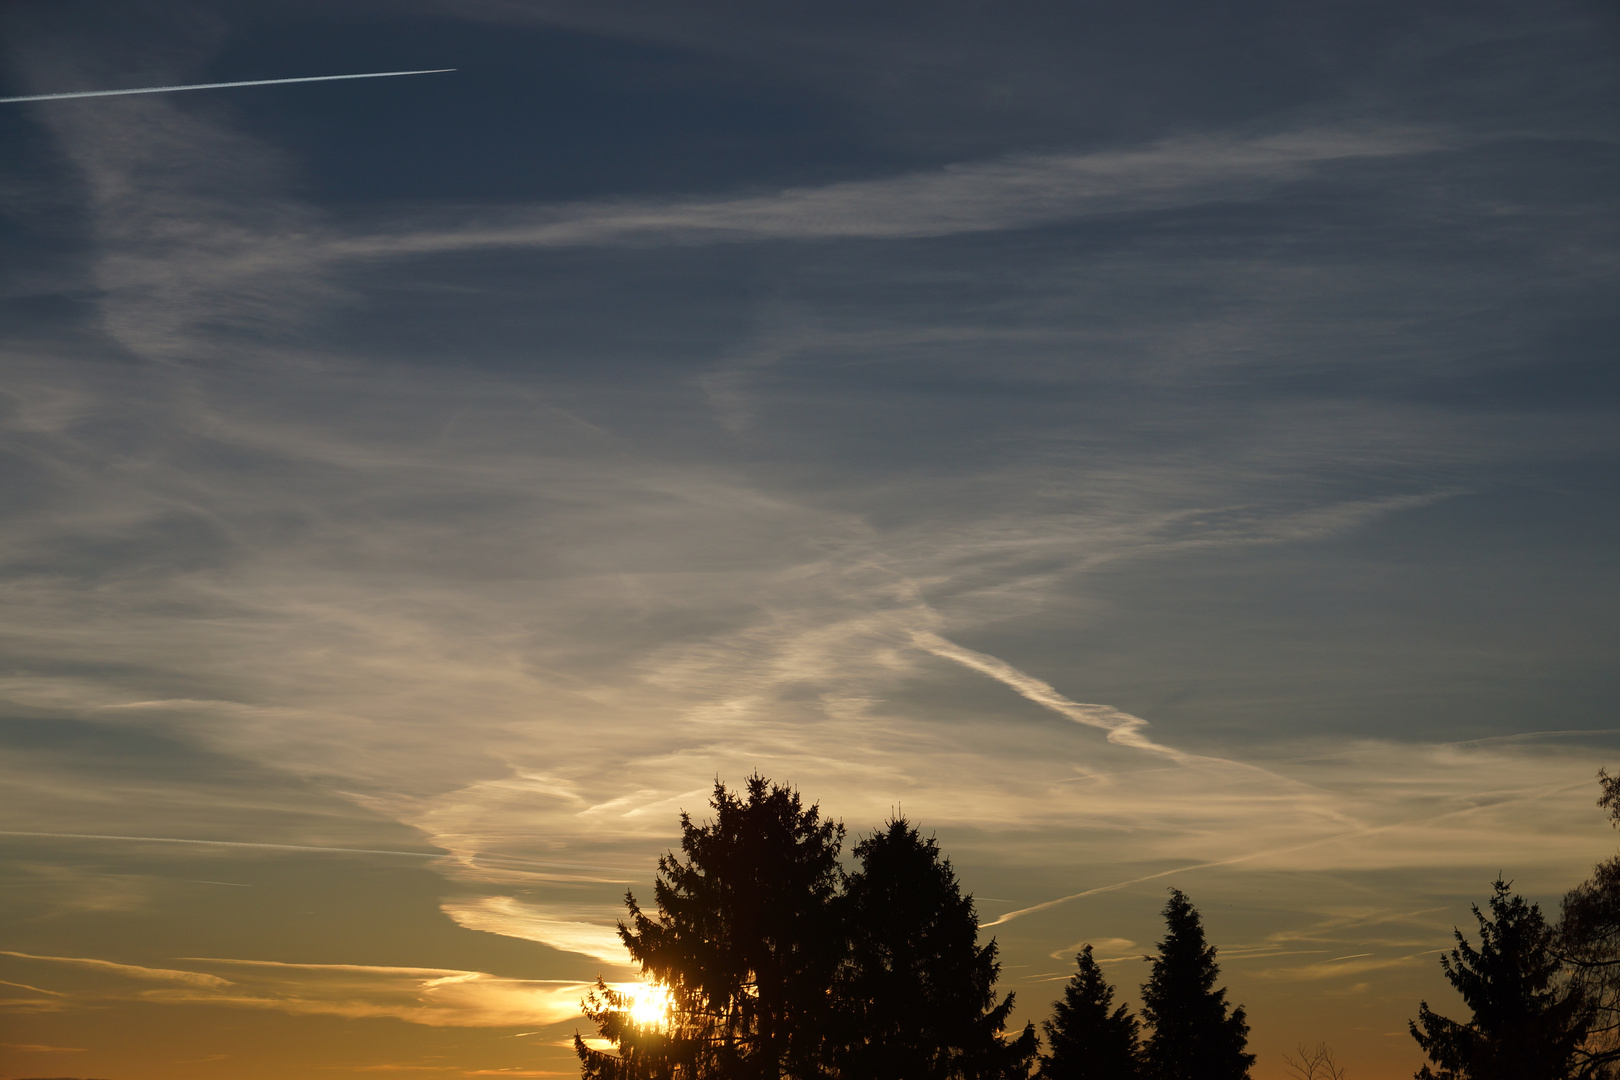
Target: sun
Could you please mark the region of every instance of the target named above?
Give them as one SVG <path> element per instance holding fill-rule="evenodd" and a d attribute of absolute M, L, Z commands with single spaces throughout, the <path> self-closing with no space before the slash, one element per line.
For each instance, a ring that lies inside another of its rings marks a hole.
<path fill-rule="evenodd" d="M 627 1011 L 632 1021 L 642 1025 L 660 1025 L 668 1021 L 671 1014 L 672 998 L 667 988 L 657 984 L 637 984 L 623 988 L 623 992 L 629 1004 Z"/>

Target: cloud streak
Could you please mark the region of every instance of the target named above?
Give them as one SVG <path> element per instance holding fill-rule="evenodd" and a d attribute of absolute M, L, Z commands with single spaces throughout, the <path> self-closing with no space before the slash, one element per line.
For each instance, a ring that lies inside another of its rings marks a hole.
<path fill-rule="evenodd" d="M 292 852 L 380 855 L 432 859 L 445 858 L 443 852 L 415 852 L 395 850 L 239 841 L 160 837 L 7 830 L 0 830 L 0 836 L 185 845 L 209 847 Z"/>
<path fill-rule="evenodd" d="M 698 243 L 781 240 L 879 239 L 904 240 L 1025 228 L 1093 215 L 1157 209 L 1225 198 L 1249 198 L 1332 163 L 1417 155 L 1444 149 L 1446 141 L 1432 132 L 1413 130 L 1369 133 L 1349 130 L 1309 129 L 1272 136 L 1170 139 L 1147 148 L 1005 158 L 880 179 L 782 191 L 771 195 L 697 200 L 568 205 L 506 214 L 491 223 L 331 240 L 322 250 L 327 258 L 370 258 L 510 247 L 554 248 L 605 244 Z"/>
<path fill-rule="evenodd" d="M 579 1003 L 590 985 L 574 980 L 514 979 L 473 970 L 381 965 L 300 963 L 222 958 L 181 958 L 188 963 L 222 967 L 232 972 L 231 980 L 205 971 L 149 967 L 83 957 L 46 956 L 0 950 L 0 955 L 26 960 L 72 966 L 92 974 L 166 984 L 159 988 L 137 991 L 134 1000 L 271 1010 L 300 1015 L 324 1015 L 354 1018 L 389 1017 L 428 1027 L 499 1027 L 553 1023 L 579 1016 Z M 53 1009 L 100 1004 L 129 997 L 115 985 L 62 992 L 41 990 L 57 996 Z"/>
<path fill-rule="evenodd" d="M 628 966 L 632 961 L 614 927 L 610 925 L 557 918 L 545 910 L 522 902 L 511 897 L 496 896 L 467 901 L 441 903 L 441 910 L 459 925 L 469 929 L 539 942 L 563 951 L 578 953 L 615 965 Z"/>
<path fill-rule="evenodd" d="M 1274 860 L 1279 856 L 1294 855 L 1308 850 L 1397 831 L 1415 830 L 1418 826 L 1431 826 L 1445 820 L 1480 813 L 1483 807 L 1469 806 L 1443 813 L 1377 825 L 1370 825 L 1275 848 L 1252 851 L 1226 858 L 1195 863 L 1084 890 L 1004 913 L 995 919 L 980 925 L 982 929 L 994 927 L 1077 900 L 1183 874 L 1265 860 Z M 1549 788 L 1491 798 L 1488 808 L 1495 813 L 1505 806 L 1538 802 L 1549 797 L 1587 789 L 1588 783 L 1557 785 Z"/>
<path fill-rule="evenodd" d="M 159 968 L 121 963 L 92 958 L 40 955 L 1 949 L 0 954 L 21 959 L 69 965 L 133 979 L 177 983 L 207 989 L 222 990 L 232 985 L 229 981 L 210 974 L 174 969 Z"/>
<path fill-rule="evenodd" d="M 1142 733 L 1149 726 L 1147 721 L 1108 706 L 1075 702 L 1060 694 L 1049 685 L 992 656 L 965 648 L 929 631 L 915 631 L 911 639 L 918 648 L 984 674 L 1006 685 L 1025 698 L 1083 725 L 1106 731 L 1109 742 L 1161 754 L 1181 764 L 1192 760 L 1190 756 L 1152 740 Z"/>

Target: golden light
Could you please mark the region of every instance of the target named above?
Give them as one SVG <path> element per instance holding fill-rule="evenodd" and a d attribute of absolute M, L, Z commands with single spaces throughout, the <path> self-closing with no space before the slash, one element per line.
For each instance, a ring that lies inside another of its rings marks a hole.
<path fill-rule="evenodd" d="M 650 1025 L 661 1025 L 670 1018 L 672 1003 L 672 998 L 667 988 L 657 984 L 640 983 L 624 985 L 618 988 L 628 1001 L 628 1014 L 637 1024 Z"/>

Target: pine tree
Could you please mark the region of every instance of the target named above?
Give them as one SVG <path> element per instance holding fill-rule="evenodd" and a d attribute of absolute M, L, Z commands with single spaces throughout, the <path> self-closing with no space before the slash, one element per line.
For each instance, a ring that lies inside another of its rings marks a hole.
<path fill-rule="evenodd" d="M 819 1076 L 823 1040 L 831 1020 L 830 986 L 844 949 L 831 904 L 841 877 L 838 859 L 844 827 L 821 819 L 817 807 L 804 808 L 796 791 L 750 776 L 744 800 L 717 782 L 711 802 L 716 817 L 700 827 L 681 814 L 683 860 L 671 853 L 661 857 L 654 887 L 657 915 L 649 916 L 627 892 L 628 923 L 620 923 L 619 934 L 644 973 L 670 992 L 673 1007 L 666 1023 L 635 1025 L 612 992 L 602 985 L 585 1004 L 601 1035 L 618 1045 L 617 1055 L 594 1050 L 576 1036 L 575 1045 L 586 1080 L 641 1080 L 647 1078 L 758 1080 Z"/>
<path fill-rule="evenodd" d="M 973 897 L 962 894 L 949 861 L 941 856 L 934 838 L 923 839 L 902 817 L 860 842 L 854 850 L 861 868 L 849 876 L 840 906 L 849 943 L 848 957 L 835 991 L 841 1014 L 835 1056 L 837 1075 L 846 1080 L 989 1080 L 1027 1076 L 1037 1043 L 1032 1024 L 1015 1040 L 1002 1037 L 1014 1000 L 1012 993 L 998 1002 L 994 988 L 1000 969 L 994 940 L 980 946 Z"/>
<path fill-rule="evenodd" d="M 1592 1016 L 1578 989 L 1562 985 L 1560 962 L 1553 948 L 1554 936 L 1537 906 L 1509 892 L 1509 884 L 1499 878 L 1493 885 L 1489 919 L 1473 906 L 1480 933 L 1480 948 L 1474 949 L 1459 929 L 1453 932 L 1458 946 L 1440 960 L 1446 976 L 1474 1013 L 1466 1025 L 1438 1014 L 1421 1001 L 1418 1020 L 1409 1024 L 1412 1035 L 1440 1071 L 1425 1066 L 1415 1075 L 1420 1080 L 1564 1080 L 1571 1075 L 1576 1050 L 1584 1040 Z"/>
<path fill-rule="evenodd" d="M 1216 949 L 1206 944 L 1199 914 L 1182 891 L 1174 888 L 1164 910 L 1167 932 L 1152 963 L 1150 978 L 1142 988 L 1143 1014 L 1152 1028 L 1144 1046 L 1148 1076 L 1155 1080 L 1246 1080 L 1255 1055 L 1245 1052 L 1248 1031 L 1245 1010 L 1240 1006 L 1228 1012 L 1224 989 L 1214 989 L 1220 971 L 1215 963 Z"/>
<path fill-rule="evenodd" d="M 1137 1080 L 1142 1070 L 1139 1023 L 1123 1004 L 1112 1009 L 1114 988 L 1108 984 L 1092 954 L 1092 945 L 1086 944 L 1076 958 L 1077 970 L 1065 988 L 1063 999 L 1054 1004 L 1054 1016 L 1042 1024 L 1051 1052 L 1042 1056 L 1039 1077 L 1043 1080 Z"/>

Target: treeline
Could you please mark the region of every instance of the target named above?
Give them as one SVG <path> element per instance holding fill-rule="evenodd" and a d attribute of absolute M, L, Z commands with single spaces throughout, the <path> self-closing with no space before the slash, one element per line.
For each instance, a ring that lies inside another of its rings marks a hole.
<path fill-rule="evenodd" d="M 650 913 L 630 894 L 619 934 L 646 976 L 669 993 L 669 1011 L 649 1016 L 599 980 L 585 1010 L 613 1051 L 594 1050 L 575 1034 L 585 1080 L 1030 1080 L 1247 1080 L 1252 1063 L 1245 1010 L 1229 1006 L 1197 911 L 1185 894 L 1173 889 L 1164 910 L 1166 930 L 1141 993 L 1141 1018 L 1119 1004 L 1088 944 L 1077 957 L 1077 969 L 1038 1038 L 1032 1023 L 1016 1034 L 1006 1032 L 1015 997 L 995 993 L 1000 968 L 995 940 L 979 945 L 976 911 L 935 842 L 900 818 L 855 844 L 855 871 L 841 868 L 844 827 L 803 806 L 798 793 L 755 775 L 740 794 L 715 784 L 712 820 L 698 826 L 683 812 L 681 851 L 660 858 Z M 1476 948 L 1460 930 L 1442 968 L 1472 1014 L 1466 1022 L 1450 1019 L 1422 1003 L 1410 1031 L 1430 1060 L 1415 1080 L 1620 1080 L 1620 860 L 1617 855 L 1566 896 L 1557 926 L 1498 879 L 1486 914 L 1475 907 L 1480 943 Z M 1345 1073 L 1321 1045 L 1284 1062 L 1300 1080 L 1342 1080 Z M 1603 805 L 1620 826 L 1620 779 L 1600 772 Z"/>
<path fill-rule="evenodd" d="M 620 935 L 645 975 L 669 993 L 668 1015 L 647 1016 L 600 980 L 585 1010 L 614 1051 L 595 1050 L 576 1034 L 575 1045 L 586 1080 L 1007 1080 L 1037 1075 L 1055 1080 L 1242 1080 L 1254 1058 L 1245 1051 L 1248 1028 L 1242 1008 L 1229 1008 L 1197 910 L 1176 890 L 1165 907 L 1166 934 L 1142 992 L 1145 1027 L 1114 998 L 1088 945 L 1045 1030 L 1049 1051 L 1043 1055 L 1032 1023 L 1016 1034 L 1006 1032 L 1015 997 L 995 992 L 1000 968 L 995 940 L 980 945 L 973 898 L 962 894 L 949 860 L 904 819 L 894 820 L 853 847 L 857 869 L 847 873 L 839 862 L 845 831 L 788 789 L 754 775 L 740 794 L 715 785 L 712 820 L 698 826 L 683 812 L 681 852 L 660 858 L 651 913 L 630 893 Z"/>

